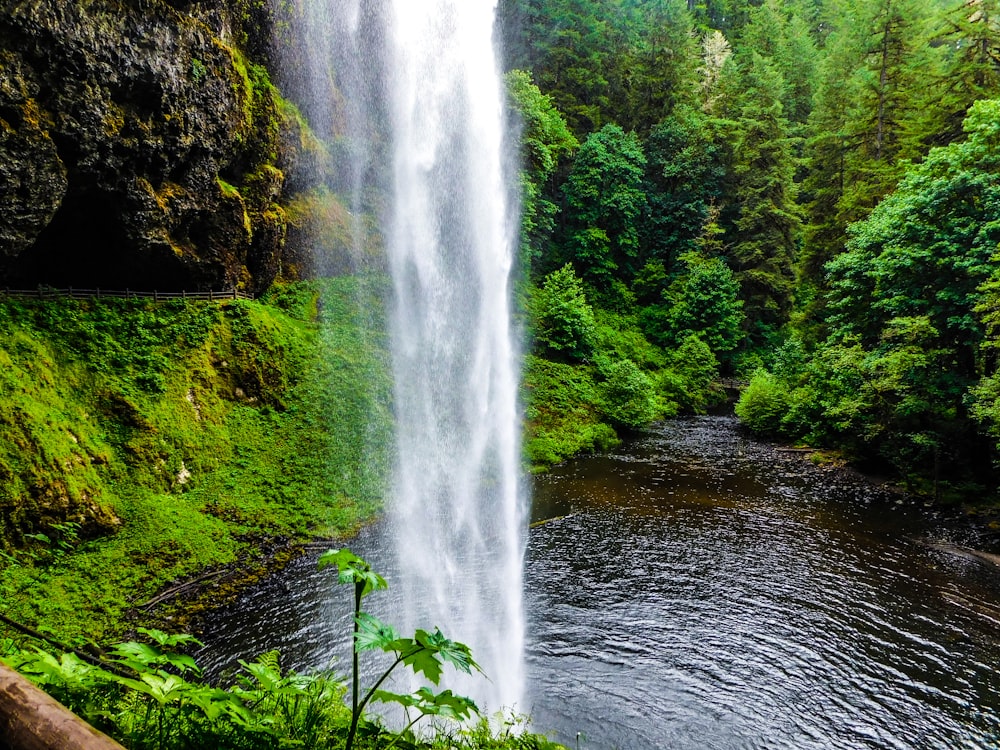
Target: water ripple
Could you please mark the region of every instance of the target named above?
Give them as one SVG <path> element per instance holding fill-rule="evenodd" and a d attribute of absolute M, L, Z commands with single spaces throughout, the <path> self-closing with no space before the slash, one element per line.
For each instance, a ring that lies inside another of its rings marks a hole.
<path fill-rule="evenodd" d="M 743 439 L 724 419 L 678 422 L 616 455 L 579 462 L 566 473 L 546 479 L 538 513 L 570 504 L 576 515 L 533 531 L 528 551 L 529 669 L 536 690 L 532 706 L 539 728 L 552 730 L 571 745 L 582 731 L 581 747 L 606 748 L 980 748 L 994 747 L 999 733 L 1000 681 L 992 667 L 998 655 L 996 620 L 1000 621 L 996 584 L 944 578 L 933 554 L 898 530 L 924 519 L 882 518 L 870 508 L 888 506 L 875 487 L 849 486 L 842 493 L 814 492 L 820 480 L 804 465 L 761 460 L 766 447 Z"/>

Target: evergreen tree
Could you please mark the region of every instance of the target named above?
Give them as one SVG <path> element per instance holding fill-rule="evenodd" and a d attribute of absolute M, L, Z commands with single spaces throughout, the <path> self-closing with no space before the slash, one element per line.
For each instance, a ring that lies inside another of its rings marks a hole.
<path fill-rule="evenodd" d="M 846 156 L 848 175 L 847 187 L 840 203 L 840 215 L 848 222 L 863 218 L 887 192 L 895 186 L 903 168 L 900 160 L 913 136 L 906 128 L 912 122 L 918 105 L 917 92 L 923 81 L 920 71 L 929 65 L 926 27 L 929 11 L 928 0 L 878 0 L 862 10 L 860 16 L 865 35 L 863 39 L 865 63 L 854 75 L 856 97 L 849 111 L 846 128 L 851 147 Z"/>
<path fill-rule="evenodd" d="M 965 125 L 969 140 L 933 150 L 922 163 L 911 166 L 901 185 L 876 208 L 868 219 L 853 226 L 847 251 L 829 264 L 831 280 L 830 324 L 834 334 L 859 336 L 862 344 L 872 349 L 879 344 L 891 319 L 925 317 L 936 334 L 928 345 L 953 350 L 952 369 L 968 379 L 977 373 L 977 349 L 983 336 L 982 325 L 973 312 L 981 297 L 980 286 L 987 280 L 1000 237 L 1000 127 L 1000 102 L 984 100 L 973 107 Z"/>
<path fill-rule="evenodd" d="M 589 136 L 580 148 L 563 189 L 566 201 L 564 251 L 583 277 L 601 292 L 611 291 L 615 281 L 630 283 L 639 266 L 640 254 L 639 224 L 646 209 L 646 198 L 643 186 L 646 159 L 641 145 L 634 133 L 626 134 L 618 125 L 608 125 Z"/>
<path fill-rule="evenodd" d="M 805 281 L 821 285 L 824 265 L 844 248 L 848 218 L 841 212 L 845 193 L 855 176 L 849 169 L 849 157 L 855 145 L 848 133 L 848 118 L 852 106 L 859 96 L 857 79 L 853 76 L 863 63 L 864 57 L 861 39 L 848 23 L 828 36 L 826 54 L 820 64 L 815 105 L 808 123 L 808 131 L 812 134 L 806 144 L 805 153 L 806 174 L 802 184 L 801 197 L 807 220 L 800 262 L 800 272 Z"/>
<path fill-rule="evenodd" d="M 1000 2 L 996 0 L 960 0 L 955 7 L 941 17 L 937 24 L 939 29 L 934 38 L 935 43 L 944 52 L 943 69 L 933 84 L 925 87 L 920 111 L 924 117 L 922 125 L 923 141 L 928 144 L 944 145 L 962 137 L 962 123 L 969 108 L 975 101 L 1000 97 Z"/>
<path fill-rule="evenodd" d="M 648 204 L 648 216 L 642 227 L 643 259 L 658 261 L 668 269 L 681 254 L 695 249 L 711 207 L 722 200 L 727 167 L 731 156 L 716 133 L 716 127 L 706 115 L 692 108 L 681 107 L 653 129 L 645 143 L 647 162 L 645 188 Z"/>
<path fill-rule="evenodd" d="M 499 11 L 503 34 L 509 48 L 508 57 L 509 65 L 531 71 L 539 88 L 550 96 L 576 134 L 581 134 L 600 127 L 606 120 L 606 112 L 609 107 L 609 85 L 607 77 L 609 51 L 607 41 L 611 38 L 608 7 L 612 0 L 503 0 Z"/>
<path fill-rule="evenodd" d="M 543 95 L 532 82 L 530 74 L 519 69 L 507 73 L 506 83 L 511 105 L 520 120 L 521 135 L 520 139 L 522 163 L 521 178 L 521 252 L 522 276 L 527 279 L 531 269 L 543 256 L 554 229 L 558 207 L 550 197 L 554 190 L 552 183 L 559 162 L 574 151 L 579 145 L 549 96 Z"/>
<path fill-rule="evenodd" d="M 693 22 L 684 0 L 620 0 L 622 8 L 617 24 L 621 43 L 619 51 L 610 62 L 608 76 L 611 83 L 611 110 L 616 121 L 626 129 L 643 134 L 671 112 L 678 103 L 691 103 L 694 94 L 698 51 L 693 35 Z"/>
<path fill-rule="evenodd" d="M 800 228 L 800 221 L 795 204 L 796 189 L 793 180 L 795 166 L 792 146 L 781 102 L 784 85 L 780 75 L 769 62 L 757 53 L 751 53 L 734 67 L 737 96 L 732 104 L 735 134 L 733 174 L 734 180 L 733 201 L 737 209 L 731 255 L 744 300 L 746 313 L 756 339 L 786 322 L 791 308 L 794 255 Z"/>

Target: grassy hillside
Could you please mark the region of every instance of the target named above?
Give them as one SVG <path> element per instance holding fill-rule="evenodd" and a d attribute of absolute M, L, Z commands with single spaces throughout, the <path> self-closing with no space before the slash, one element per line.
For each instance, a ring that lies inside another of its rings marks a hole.
<path fill-rule="evenodd" d="M 26 623 L 48 627 L 66 639 L 81 635 L 104 638 L 125 627 L 127 610 L 171 581 L 202 569 L 246 560 L 277 539 L 332 535 L 348 531 L 378 510 L 387 474 L 391 393 L 381 312 L 382 279 L 357 277 L 276 287 L 261 301 L 204 302 L 125 300 L 0 301 L 0 612 Z"/>

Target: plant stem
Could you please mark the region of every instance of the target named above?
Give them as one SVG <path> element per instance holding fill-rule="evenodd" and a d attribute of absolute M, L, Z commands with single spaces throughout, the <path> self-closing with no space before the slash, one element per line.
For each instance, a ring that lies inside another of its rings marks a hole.
<path fill-rule="evenodd" d="M 367 692 L 360 705 L 360 710 L 364 709 L 380 686 L 389 676 L 398 665 L 403 662 L 404 657 L 401 654 L 393 663 L 373 685 Z"/>
<path fill-rule="evenodd" d="M 359 620 L 362 599 L 364 594 L 365 581 L 355 581 L 355 599 L 352 650 L 353 655 L 352 664 L 352 718 L 348 736 L 344 750 L 352 750 L 360 717 L 360 712 L 364 704 L 359 704 L 360 686 L 359 653 L 357 645 L 357 639 L 360 627 Z"/>
<path fill-rule="evenodd" d="M 393 739 L 383 750 L 390 750 L 396 745 L 397 741 L 419 721 L 424 715 L 422 713 L 408 723 Z"/>

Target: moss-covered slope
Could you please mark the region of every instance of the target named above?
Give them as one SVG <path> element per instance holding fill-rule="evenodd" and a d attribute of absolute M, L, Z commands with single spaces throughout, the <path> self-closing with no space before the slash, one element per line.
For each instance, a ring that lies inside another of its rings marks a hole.
<path fill-rule="evenodd" d="M 380 314 L 381 280 L 355 277 L 275 288 L 262 302 L 157 302 L 137 300 L 46 301 L 0 300 L 0 601 L 7 615 L 54 628 L 66 637 L 82 632 L 95 636 L 120 626 L 129 604 L 144 601 L 166 582 L 209 566 L 232 563 L 272 538 L 331 534 L 349 529 L 378 509 L 386 476 L 390 387 Z"/>

